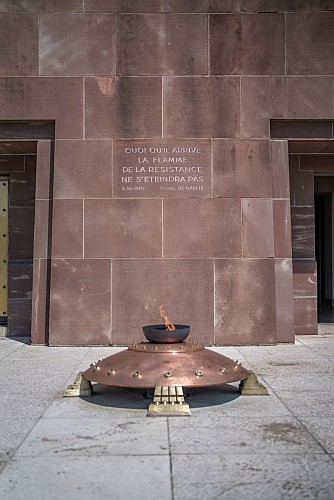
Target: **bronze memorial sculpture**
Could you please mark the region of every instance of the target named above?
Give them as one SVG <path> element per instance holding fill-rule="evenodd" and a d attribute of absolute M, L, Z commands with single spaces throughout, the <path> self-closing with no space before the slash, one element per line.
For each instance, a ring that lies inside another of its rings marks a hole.
<path fill-rule="evenodd" d="M 235 361 L 218 353 L 208 349 L 198 343 L 185 341 L 190 332 L 190 325 L 171 324 L 162 306 L 160 306 L 160 311 L 165 321 L 164 325 L 146 325 L 142 329 L 147 342 L 132 343 L 127 349 L 91 364 L 87 371 L 79 373 L 74 383 L 66 389 L 64 396 L 73 396 L 92 397 L 92 382 L 119 387 L 154 389 L 153 402 L 149 405 L 148 416 L 183 416 L 190 415 L 189 405 L 185 402 L 183 388 L 219 386 L 231 382 L 240 381 L 240 395 L 268 395 L 266 388 L 259 383 L 254 372 L 245 369 L 239 361 Z"/>

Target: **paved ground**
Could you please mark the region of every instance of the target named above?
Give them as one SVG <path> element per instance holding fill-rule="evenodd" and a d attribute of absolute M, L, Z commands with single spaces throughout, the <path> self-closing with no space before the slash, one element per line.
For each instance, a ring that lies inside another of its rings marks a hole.
<path fill-rule="evenodd" d="M 74 378 L 78 370 L 85 370 L 91 362 L 116 352 L 118 348 L 61 348 L 33 347 L 21 341 L 0 339 L 0 370 L 1 380 L 0 403 L 0 498 L 8 500 L 90 499 L 94 498 L 111 499 L 211 500 L 216 499 L 334 499 L 334 335 L 316 336 L 299 336 L 295 345 L 218 348 L 224 355 L 240 360 L 245 367 L 254 370 L 269 389 L 270 396 L 240 397 L 232 385 L 213 390 L 193 390 L 188 399 L 193 417 L 163 418 L 147 418 L 145 410 L 148 404 L 141 391 L 101 390 L 92 399 L 62 398 L 62 391 Z"/>

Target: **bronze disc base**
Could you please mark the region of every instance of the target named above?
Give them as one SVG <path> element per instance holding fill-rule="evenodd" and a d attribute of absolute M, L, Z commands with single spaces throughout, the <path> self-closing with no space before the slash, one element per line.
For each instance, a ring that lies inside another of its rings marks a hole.
<path fill-rule="evenodd" d="M 153 388 L 157 386 L 171 386 L 196 387 L 219 385 L 246 379 L 250 373 L 238 361 L 234 361 L 197 343 L 184 342 L 171 344 L 158 344 L 147 342 L 131 344 L 127 349 L 91 364 L 90 368 L 83 373 L 84 378 L 92 382 L 119 387 L 146 388 Z"/>
<path fill-rule="evenodd" d="M 118 387 L 155 389 L 153 401 L 149 408 L 149 416 L 172 415 L 190 415 L 189 406 L 184 402 L 183 387 L 207 387 L 221 385 L 232 382 L 241 381 L 240 392 L 244 395 L 253 395 L 268 394 L 266 388 L 258 382 L 254 373 L 244 368 L 239 361 L 234 361 L 197 343 L 180 342 L 168 344 L 145 342 L 131 344 L 127 349 L 91 364 L 86 371 L 79 374 L 74 384 L 68 387 L 64 394 L 66 396 L 90 396 L 91 382 Z"/>

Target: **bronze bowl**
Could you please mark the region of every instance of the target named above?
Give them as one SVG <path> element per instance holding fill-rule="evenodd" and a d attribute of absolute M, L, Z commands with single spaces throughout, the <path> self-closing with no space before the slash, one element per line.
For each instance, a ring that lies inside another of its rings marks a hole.
<path fill-rule="evenodd" d="M 167 330 L 165 326 L 161 324 L 159 325 L 150 325 L 142 327 L 143 332 L 146 339 L 151 342 L 156 343 L 178 343 L 182 342 L 186 339 L 190 332 L 190 326 L 186 325 L 175 325 L 175 330 Z"/>

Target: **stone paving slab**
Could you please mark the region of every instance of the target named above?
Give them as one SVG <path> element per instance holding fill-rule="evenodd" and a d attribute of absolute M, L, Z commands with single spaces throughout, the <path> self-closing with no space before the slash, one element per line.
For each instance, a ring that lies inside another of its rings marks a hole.
<path fill-rule="evenodd" d="M 12 341 L 8 341 L 8 339 L 6 338 L 0 338 L 0 357 L 1 365 L 7 357 L 13 353 L 21 349 L 22 347 L 22 342 Z"/>
<path fill-rule="evenodd" d="M 212 499 L 243 499 L 266 500 L 291 498 L 292 499 L 322 499 L 331 500 L 334 489 L 334 470 L 331 458 L 325 455 L 309 455 L 293 454 L 288 456 L 284 455 L 230 454 L 224 452 L 217 454 L 172 455 L 173 481 L 175 500 L 191 500 L 199 498 L 199 492 L 205 490 L 205 498 Z"/>
<path fill-rule="evenodd" d="M 322 416 L 329 416 L 333 414 L 334 402 L 334 392 L 323 390 L 293 390 L 290 386 L 290 390 L 283 390 L 279 391 L 279 399 L 294 417 L 311 417 L 318 418 Z"/>
<path fill-rule="evenodd" d="M 94 393 L 93 398 L 60 398 L 54 401 L 45 413 L 43 418 L 71 418 L 75 419 L 88 418 L 112 417 L 116 413 L 122 415 L 123 413 L 136 417 L 141 416 L 146 417 L 146 413 L 150 400 L 144 397 L 144 390 L 137 390 L 133 389 L 129 390 L 110 387 L 105 387 L 104 389 L 100 389 L 101 393 Z"/>
<path fill-rule="evenodd" d="M 6 372 L 0 372 L 0 376 L 3 378 L 1 384 L 2 394 L 7 393 L 18 393 L 22 394 L 26 392 L 30 394 L 47 393 L 54 387 L 57 391 L 61 389 L 61 385 L 65 383 L 68 378 L 68 373 L 54 371 L 52 374 L 48 373 L 36 373 L 35 371 L 31 373 L 32 369 L 31 368 L 23 372 L 21 370 L 16 373 L 12 370 Z M 68 371 L 72 371 L 72 367 L 68 367 Z M 75 373 L 77 373 L 75 369 Z"/>
<path fill-rule="evenodd" d="M 232 416 L 221 416 L 218 412 L 206 413 L 193 413 L 191 423 L 179 419 L 169 420 L 171 453 L 175 454 L 212 453 L 220 453 L 222 449 L 227 454 L 239 453 L 260 454 L 290 454 L 297 453 L 310 454 L 323 453 L 323 449 L 317 442 L 297 420 L 292 417 L 278 416 L 272 417 L 260 416 L 256 417 L 240 416 L 236 418 Z"/>
<path fill-rule="evenodd" d="M 1 421 L 5 419 L 14 421 L 21 419 L 28 418 L 37 419 L 41 417 L 51 403 L 54 395 L 56 394 L 42 395 L 35 395 L 27 393 L 22 395 L 19 393 L 12 393 L 8 394 L 0 395 Z"/>
<path fill-rule="evenodd" d="M 1 369 L 1 372 L 7 369 L 7 372 L 14 373 L 19 376 L 20 374 L 26 377 L 28 376 L 33 377 L 37 375 L 42 374 L 47 375 L 52 378 L 53 375 L 58 376 L 56 375 L 63 374 L 68 375 L 69 370 L 73 370 L 73 366 L 77 371 L 77 367 L 80 365 L 79 360 L 77 364 L 72 360 L 61 360 L 56 362 L 46 359 L 39 361 L 35 359 L 26 359 L 15 361 L 11 360 L 7 360 L 8 366 L 5 365 L 6 361 L 3 361 L 3 365 Z"/>
<path fill-rule="evenodd" d="M 210 412 L 214 410 L 222 416 L 232 416 L 239 417 L 244 416 L 253 417 L 263 414 L 267 416 L 290 416 L 290 412 L 286 407 L 274 393 L 270 392 L 270 396 L 264 396 L 242 397 L 237 388 L 230 385 L 225 385 L 210 389 L 210 391 L 206 388 L 193 388 L 189 390 L 189 397 L 186 399 L 192 411 L 196 412 L 200 409 L 204 413 Z"/>
<path fill-rule="evenodd" d="M 277 346 L 277 350 L 268 351 L 268 348 L 263 348 L 259 345 L 259 351 L 254 351 L 254 347 L 247 347 L 239 348 L 246 361 L 244 362 L 254 362 L 259 370 L 262 367 L 267 367 L 269 363 L 277 363 L 277 367 L 281 363 L 291 363 L 295 362 L 297 363 L 304 360 L 317 362 L 319 354 L 316 350 L 304 345 L 289 346 L 287 350 L 287 346 Z"/>
<path fill-rule="evenodd" d="M 308 376 L 301 371 L 300 373 L 292 373 L 279 376 L 280 375 L 272 375 L 270 376 L 262 373 L 261 376 L 269 387 L 276 392 L 290 390 L 295 391 L 297 386 L 299 391 L 311 391 L 328 392 L 332 390 L 333 386 L 333 375 L 330 373 L 322 373 L 319 369 L 319 373 L 313 373 Z"/>
<path fill-rule="evenodd" d="M 145 414 L 131 420 L 127 414 L 114 414 L 110 416 L 104 416 L 97 419 L 87 418 L 74 419 L 62 418 L 60 426 L 58 419 L 42 419 L 37 423 L 16 454 L 16 458 L 43 456 L 48 457 L 57 455 L 65 457 L 84 456 L 139 455 L 161 455 L 169 453 L 167 426 L 167 419 L 148 419 Z"/>
<path fill-rule="evenodd" d="M 331 412 L 322 416 L 312 417 L 299 417 L 299 420 L 305 427 L 315 438 L 321 445 L 325 449 L 328 454 L 334 454 L 334 425 L 333 406 Z M 334 497 L 334 489 L 333 491 L 333 499 Z"/>
<path fill-rule="evenodd" d="M 242 364 L 245 360 L 245 359 L 241 351 L 238 347 L 208 347 L 208 349 L 218 352 L 221 354 L 234 360 L 238 360 L 242 362 Z"/>
<path fill-rule="evenodd" d="M 308 347 L 312 351 L 316 353 L 321 354 L 326 356 L 334 362 L 334 334 L 331 335 L 307 336 L 299 336 L 300 341 L 303 345 Z"/>
<path fill-rule="evenodd" d="M 334 349 L 332 346 L 328 345 L 327 347 L 323 346 L 316 347 L 313 351 L 315 353 L 322 356 L 324 360 L 328 360 L 332 362 L 334 362 Z"/>
<path fill-rule="evenodd" d="M 8 500 L 90 500 L 94 499 L 129 500 L 137 500 L 141 499 L 150 500 L 172 500 L 170 473 L 170 459 L 167 455 L 149 456 L 117 456 L 71 457 L 66 460 L 63 456 L 55 457 L 29 457 L 29 459 L 16 459 L 11 462 L 2 473 L 0 484 L 0 498 Z"/>
<path fill-rule="evenodd" d="M 20 416 L 16 415 L 10 418 L 2 416 L 1 421 L 0 444 L 0 462 L 7 463 L 10 458 L 14 455 L 17 450 L 36 423 L 36 419 L 30 415 L 24 418 L 24 415 Z"/>

